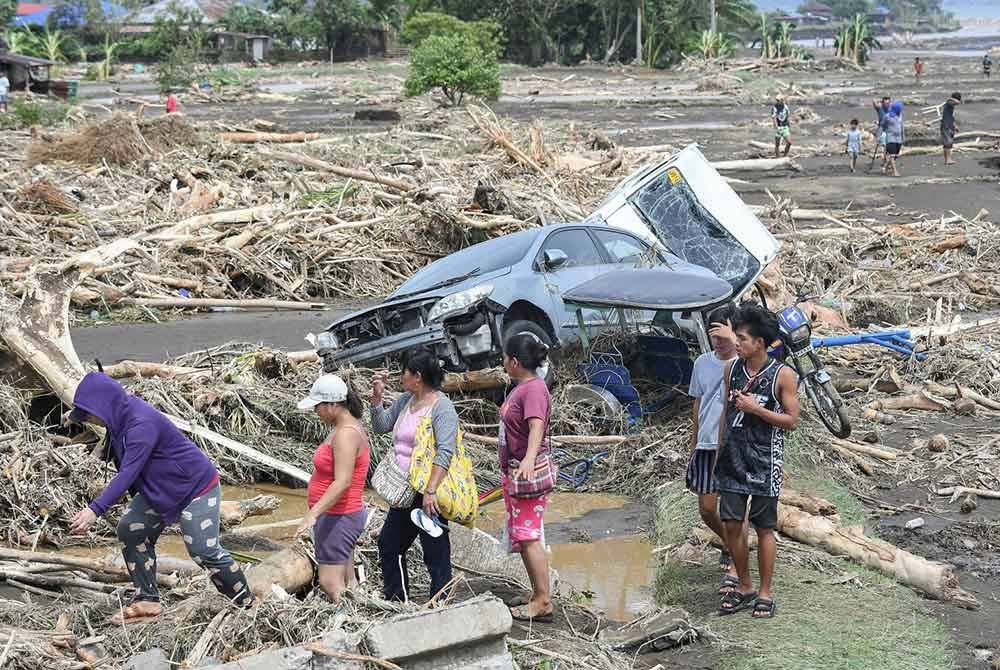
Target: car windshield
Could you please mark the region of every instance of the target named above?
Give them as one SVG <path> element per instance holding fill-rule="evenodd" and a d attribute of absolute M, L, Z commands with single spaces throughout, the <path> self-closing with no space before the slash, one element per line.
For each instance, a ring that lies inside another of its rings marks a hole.
<path fill-rule="evenodd" d="M 687 262 L 709 269 L 732 285 L 735 291 L 749 283 L 759 270 L 760 264 L 700 203 L 686 182 L 680 181 L 674 185 L 665 174 L 662 178 L 655 179 L 640 189 L 630 200 L 648 224 L 653 227 L 658 237 L 669 250 Z"/>
<path fill-rule="evenodd" d="M 440 259 L 423 268 L 393 292 L 389 297 L 418 293 L 428 290 L 433 286 L 447 280 L 464 275 L 478 268 L 474 276 L 481 276 L 512 265 L 524 258 L 538 234 L 538 230 L 528 230 L 483 242 L 467 248 Z"/>

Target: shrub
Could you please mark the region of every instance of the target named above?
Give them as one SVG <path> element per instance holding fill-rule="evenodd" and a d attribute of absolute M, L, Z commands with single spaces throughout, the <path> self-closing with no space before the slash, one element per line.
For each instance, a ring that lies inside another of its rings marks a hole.
<path fill-rule="evenodd" d="M 491 20 L 483 20 L 467 22 L 450 15 L 436 12 L 419 12 L 406 19 L 399 37 L 403 43 L 417 48 L 426 38 L 433 36 L 467 36 L 487 53 L 499 54 L 503 41 L 503 33 L 499 24 Z"/>
<path fill-rule="evenodd" d="M 421 95 L 434 89 L 440 89 L 451 105 L 460 105 L 466 94 L 492 99 L 498 98 L 500 91 L 500 71 L 495 52 L 486 52 L 467 35 L 429 36 L 414 50 L 411 59 L 410 73 L 404 85 L 404 93 L 409 96 Z"/>
<path fill-rule="evenodd" d="M 38 126 L 50 127 L 59 124 L 65 120 L 69 110 L 68 104 L 45 100 L 31 100 L 15 99 L 11 102 L 10 109 L 11 113 L 0 117 L 0 126 L 4 129 L 20 129 Z"/>

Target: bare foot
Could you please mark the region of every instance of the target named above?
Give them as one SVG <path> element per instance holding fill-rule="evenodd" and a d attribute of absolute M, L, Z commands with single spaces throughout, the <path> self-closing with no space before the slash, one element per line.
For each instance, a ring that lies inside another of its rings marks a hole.
<path fill-rule="evenodd" d="M 115 625 L 120 625 L 142 620 L 155 619 L 162 613 L 162 606 L 159 602 L 137 601 L 123 608 L 123 609 L 111 617 L 111 623 Z"/>

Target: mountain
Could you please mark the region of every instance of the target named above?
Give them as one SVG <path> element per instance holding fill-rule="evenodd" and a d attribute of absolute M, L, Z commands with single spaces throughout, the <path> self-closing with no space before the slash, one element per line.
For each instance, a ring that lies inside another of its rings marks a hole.
<path fill-rule="evenodd" d="M 952 12 L 958 19 L 969 18 L 1000 18 L 1000 1 L 996 0 L 943 0 L 942 7 L 945 11 Z M 759 11 L 794 11 L 802 3 L 798 0 L 754 0 Z"/>

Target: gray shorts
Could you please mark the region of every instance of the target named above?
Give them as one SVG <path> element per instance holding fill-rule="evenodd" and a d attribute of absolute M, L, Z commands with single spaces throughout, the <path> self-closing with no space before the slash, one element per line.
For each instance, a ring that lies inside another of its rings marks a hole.
<path fill-rule="evenodd" d="M 954 129 L 948 128 L 941 128 L 941 139 L 942 147 L 946 149 L 952 149 L 954 141 L 955 133 Z"/>
<path fill-rule="evenodd" d="M 317 563 L 321 565 L 342 565 L 348 562 L 353 555 L 355 546 L 365 527 L 368 511 L 366 507 L 355 512 L 346 514 L 324 514 L 318 519 L 314 528 L 314 540 Z"/>

